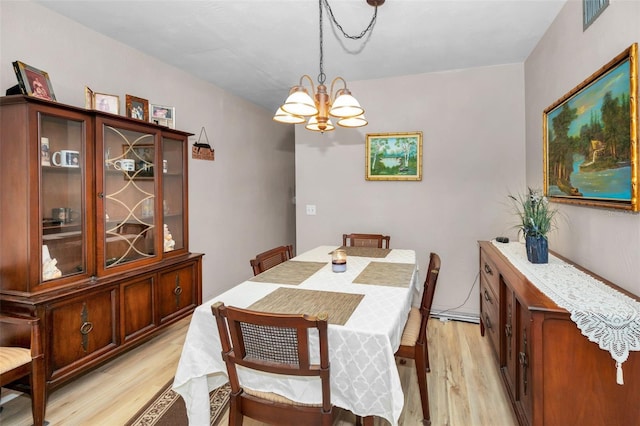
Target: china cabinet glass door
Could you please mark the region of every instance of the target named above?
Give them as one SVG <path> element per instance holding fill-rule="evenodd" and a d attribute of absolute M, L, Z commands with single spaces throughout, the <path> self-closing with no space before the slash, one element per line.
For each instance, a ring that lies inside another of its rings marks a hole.
<path fill-rule="evenodd" d="M 163 168 L 157 168 L 156 133 L 148 131 L 143 127 L 139 130 L 126 129 L 104 124 L 102 128 L 103 147 L 103 191 L 98 195 L 102 200 L 104 219 L 103 243 L 98 252 L 100 261 L 105 269 L 112 268 L 132 262 L 157 257 L 156 235 L 158 235 L 157 178 L 156 173 Z"/>
<path fill-rule="evenodd" d="M 86 121 L 82 119 L 71 119 L 39 112 L 38 117 L 38 141 L 40 148 L 40 206 L 42 253 L 42 263 L 41 278 L 43 282 L 87 272 L 87 254 L 86 213 L 88 207 L 85 203 L 85 181 L 84 177 L 87 172 L 87 154 L 85 147 Z"/>
<path fill-rule="evenodd" d="M 185 204 L 184 181 L 185 177 L 183 161 L 184 161 L 184 141 L 167 137 L 163 137 L 163 209 L 164 227 L 163 231 L 164 235 L 163 250 L 165 253 L 186 248 L 185 215 Z"/>

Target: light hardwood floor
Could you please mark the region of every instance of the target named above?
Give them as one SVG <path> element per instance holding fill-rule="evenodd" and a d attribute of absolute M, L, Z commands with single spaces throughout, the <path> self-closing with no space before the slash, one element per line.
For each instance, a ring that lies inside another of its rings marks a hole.
<path fill-rule="evenodd" d="M 174 376 L 190 318 L 177 323 L 150 341 L 53 392 L 48 399 L 46 418 L 50 426 L 67 425 L 101 425 L 110 426 L 123 425 Z M 480 336 L 478 324 L 453 321 L 444 322 L 431 318 L 429 325 L 429 351 L 431 370 L 428 376 L 432 425 L 471 426 L 514 426 L 516 422 L 499 378 L 498 371 L 487 339 Z M 414 363 L 409 359 L 405 365 L 398 364 L 405 397 L 405 406 L 399 423 L 403 426 L 419 425 L 422 417 Z M 29 397 L 20 396 L 4 404 L 0 419 L 0 425 L 28 426 L 32 423 Z M 341 411 L 334 425 L 343 426 L 354 424 L 353 415 Z M 245 426 L 258 426 L 262 424 L 246 418 Z M 385 420 L 375 418 L 376 426 L 389 425 Z M 3 389 L 3 397 L 11 392 Z M 220 424 L 226 425 L 226 416 Z"/>

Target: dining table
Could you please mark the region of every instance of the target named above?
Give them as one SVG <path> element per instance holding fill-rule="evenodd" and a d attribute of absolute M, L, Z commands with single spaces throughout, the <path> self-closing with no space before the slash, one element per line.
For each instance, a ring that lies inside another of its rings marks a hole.
<path fill-rule="evenodd" d="M 209 392 L 228 382 L 226 366 L 222 358 L 222 349 L 215 319 L 210 306 L 219 301 L 231 306 L 267 312 L 317 315 L 322 312 L 328 313 L 328 328 L 331 402 L 335 406 L 343 408 L 365 418 L 365 424 L 372 422 L 373 416 L 383 417 L 392 425 L 397 425 L 404 405 L 404 397 L 394 355 L 399 346 L 405 324 L 414 299 L 419 300 L 421 289 L 415 251 L 407 249 L 390 249 L 325 245 L 313 248 L 244 281 L 197 307 L 192 315 L 172 387 L 184 400 L 189 422 L 191 426 L 209 425 Z M 240 380 L 245 386 L 262 392 L 275 392 L 300 403 L 317 403 L 321 398 L 321 390 L 318 381 L 308 377 L 281 377 L 273 374 L 240 370 Z M 334 272 L 332 266 L 332 252 L 340 247 L 347 252 L 347 269 L 343 272 Z M 310 339 L 311 351 L 318 342 Z"/>

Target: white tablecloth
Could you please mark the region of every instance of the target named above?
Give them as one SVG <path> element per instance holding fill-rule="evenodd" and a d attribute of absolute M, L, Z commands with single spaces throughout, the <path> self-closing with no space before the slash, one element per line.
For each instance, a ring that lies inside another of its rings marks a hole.
<path fill-rule="evenodd" d="M 297 286 L 246 281 L 197 307 L 191 320 L 172 388 L 184 398 L 190 426 L 209 425 L 209 392 L 228 381 L 226 367 L 221 357 L 221 347 L 216 324 L 210 308 L 213 303 L 221 301 L 230 306 L 247 307 L 279 287 L 287 287 L 364 294 L 365 296 L 344 326 L 329 324 L 328 330 L 331 371 L 331 400 L 334 405 L 345 408 L 360 416 L 374 415 L 384 418 L 396 426 L 404 404 L 404 398 L 394 358 L 411 305 L 414 293 L 419 292 L 417 267 L 406 287 L 360 284 L 351 283 L 371 261 L 417 264 L 414 250 L 393 249 L 385 258 L 348 256 L 347 271 L 343 273 L 332 273 L 330 252 L 338 246 L 321 246 L 293 258 L 297 261 L 328 262 L 319 271 Z M 278 380 L 268 376 L 240 371 L 241 378 L 247 386 L 257 390 L 277 392 L 293 400 L 304 402 L 316 402 L 320 400 L 320 389 L 314 379 Z"/>

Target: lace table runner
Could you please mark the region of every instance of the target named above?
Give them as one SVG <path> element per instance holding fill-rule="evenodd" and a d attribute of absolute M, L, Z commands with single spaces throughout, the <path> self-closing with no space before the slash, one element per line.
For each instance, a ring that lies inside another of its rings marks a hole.
<path fill-rule="evenodd" d="M 622 363 L 627 360 L 630 351 L 640 351 L 640 302 L 639 302 L 596 279 L 573 266 L 550 254 L 548 264 L 532 264 L 527 260 L 525 245 L 519 242 L 507 243 L 499 243 L 492 241 L 493 245 L 541 291 L 559 306 L 569 311 L 573 321 L 588 340 L 598 344 L 601 349 L 608 351 L 616 362 L 618 384 L 623 384 Z"/>

